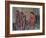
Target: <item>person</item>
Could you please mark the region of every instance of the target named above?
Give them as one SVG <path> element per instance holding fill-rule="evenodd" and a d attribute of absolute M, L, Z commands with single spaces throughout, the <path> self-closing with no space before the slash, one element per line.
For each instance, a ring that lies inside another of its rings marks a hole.
<path fill-rule="evenodd" d="M 15 22 L 16 21 L 15 29 L 18 30 L 24 30 L 25 21 L 24 14 L 24 13 L 17 10 L 16 11 L 16 16 L 15 14 L 16 18 Z"/>
<path fill-rule="evenodd" d="M 32 30 L 35 29 L 35 24 L 36 20 L 35 13 L 34 12 L 30 12 L 29 21 L 29 25 L 30 25 Z"/>
<path fill-rule="evenodd" d="M 19 18 L 20 14 L 19 10 L 16 10 L 16 20 L 15 20 L 17 25 L 19 25 Z"/>
<path fill-rule="evenodd" d="M 15 22 L 16 24 L 14 26 L 15 30 L 20 30 L 20 11 L 18 10 L 16 10 L 15 15 Z"/>
<path fill-rule="evenodd" d="M 24 18 L 24 13 L 22 12 L 20 12 L 20 30 L 24 30 L 25 19 Z"/>

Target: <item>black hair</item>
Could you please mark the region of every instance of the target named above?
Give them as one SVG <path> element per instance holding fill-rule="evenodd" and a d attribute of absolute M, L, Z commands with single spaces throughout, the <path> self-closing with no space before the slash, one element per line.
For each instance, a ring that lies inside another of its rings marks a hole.
<path fill-rule="evenodd" d="M 16 12 L 19 12 L 19 10 L 16 10 Z"/>
<path fill-rule="evenodd" d="M 29 13 L 35 15 L 35 13 L 33 12 L 31 12 Z"/>
<path fill-rule="evenodd" d="M 22 15 L 25 13 L 21 12 Z"/>

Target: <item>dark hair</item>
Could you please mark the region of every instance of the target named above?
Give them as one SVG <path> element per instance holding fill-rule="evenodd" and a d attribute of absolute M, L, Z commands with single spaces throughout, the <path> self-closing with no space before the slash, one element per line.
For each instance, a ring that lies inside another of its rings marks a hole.
<path fill-rule="evenodd" d="M 19 10 L 16 10 L 16 12 L 19 12 Z"/>
<path fill-rule="evenodd" d="M 35 13 L 33 12 L 31 12 L 29 13 L 35 15 Z"/>
<path fill-rule="evenodd" d="M 25 13 L 21 12 L 22 15 Z"/>

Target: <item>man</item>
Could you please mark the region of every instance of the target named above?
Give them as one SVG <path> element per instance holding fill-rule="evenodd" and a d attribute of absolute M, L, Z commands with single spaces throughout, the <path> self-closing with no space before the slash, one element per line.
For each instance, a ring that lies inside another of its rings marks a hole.
<path fill-rule="evenodd" d="M 17 30 L 24 30 L 25 20 L 24 13 L 23 12 L 19 12 L 17 9 L 16 13 L 15 17 L 16 15 L 16 21 L 15 19 L 16 23 L 15 28 Z"/>
<path fill-rule="evenodd" d="M 25 17 L 23 16 L 25 16 L 23 12 L 20 12 L 20 30 L 24 30 L 25 21 Z"/>

